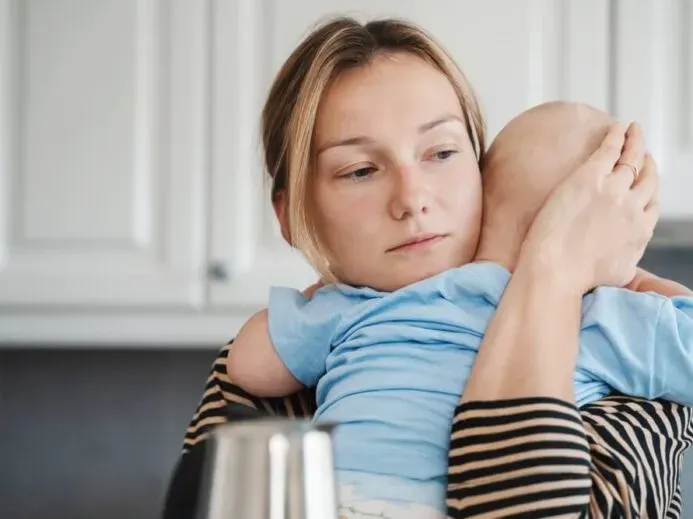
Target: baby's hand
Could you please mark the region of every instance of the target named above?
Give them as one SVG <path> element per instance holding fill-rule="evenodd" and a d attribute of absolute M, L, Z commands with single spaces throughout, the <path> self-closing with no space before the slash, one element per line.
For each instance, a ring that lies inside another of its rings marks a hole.
<path fill-rule="evenodd" d="M 693 296 L 693 291 L 682 285 L 674 281 L 659 277 L 641 268 L 637 268 L 635 276 L 631 282 L 623 288 L 638 292 L 653 292 L 666 297 L 685 296 Z"/>

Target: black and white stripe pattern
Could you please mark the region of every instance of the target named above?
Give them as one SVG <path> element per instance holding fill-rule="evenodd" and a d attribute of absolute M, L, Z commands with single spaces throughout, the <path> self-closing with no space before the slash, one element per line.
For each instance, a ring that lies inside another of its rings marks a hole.
<path fill-rule="evenodd" d="M 459 407 L 453 424 L 449 466 L 448 515 L 453 518 L 530 517 L 656 517 L 679 518 L 681 514 L 681 497 L 679 483 L 683 454 L 693 441 L 692 409 L 667 402 L 651 401 L 622 396 L 612 396 L 578 410 L 574 406 L 555 399 L 537 398 L 497 402 L 477 402 L 464 404 Z"/>

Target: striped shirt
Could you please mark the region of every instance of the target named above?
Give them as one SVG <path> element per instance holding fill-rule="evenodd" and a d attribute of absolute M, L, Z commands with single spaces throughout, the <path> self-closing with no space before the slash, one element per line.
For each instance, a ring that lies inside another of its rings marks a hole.
<path fill-rule="evenodd" d="M 667 401 L 653 401 L 614 395 L 578 409 L 571 403 L 544 397 L 485 402 L 468 402 L 458 406 L 451 431 L 447 497 L 448 517 L 453 518 L 607 517 L 681 517 L 682 508 L 679 482 L 684 452 L 693 442 L 693 410 Z M 186 458 L 217 424 L 252 416 L 259 412 L 293 418 L 311 416 L 316 407 L 314 391 L 309 390 L 284 398 L 256 398 L 232 384 L 226 373 L 227 345 L 217 357 L 206 385 L 204 394 L 185 436 L 183 452 L 177 471 L 185 472 Z M 177 481 L 185 479 L 185 474 L 176 474 L 169 492 L 167 510 L 176 508 Z M 166 519 L 185 516 L 165 513 Z"/>

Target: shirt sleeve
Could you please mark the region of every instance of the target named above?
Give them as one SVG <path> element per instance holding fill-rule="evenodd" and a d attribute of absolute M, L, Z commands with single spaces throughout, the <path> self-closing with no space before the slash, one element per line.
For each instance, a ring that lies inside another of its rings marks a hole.
<path fill-rule="evenodd" d="M 622 289 L 603 287 L 586 297 L 583 304 L 583 314 L 578 371 L 595 380 L 603 381 L 618 392 L 650 399 L 663 398 L 686 405 L 693 405 L 693 386 L 689 385 L 693 377 L 693 298 L 684 297 L 668 298 L 651 293 L 639 293 Z"/>
<path fill-rule="evenodd" d="M 676 297 L 667 300 L 660 310 L 656 331 L 654 352 L 652 356 L 652 367 L 657 389 L 662 398 L 693 407 L 693 297 Z"/>
<path fill-rule="evenodd" d="M 324 287 L 315 292 L 312 298 L 307 298 L 299 291 L 291 288 L 275 287 L 270 292 L 268 311 L 269 332 L 272 343 L 280 358 L 295 378 L 305 386 L 314 387 L 326 370 L 326 361 L 331 349 L 333 337 L 341 319 L 341 312 L 344 302 L 338 291 L 330 287 Z"/>
<path fill-rule="evenodd" d="M 484 517 L 679 517 L 681 504 L 679 484 L 684 451 L 692 444 L 691 409 L 667 402 L 655 402 L 613 395 L 579 410 L 574 405 L 556 399 L 540 397 L 500 401 L 470 402 L 458 406 L 453 423 L 450 448 L 447 497 L 448 517 L 454 519 Z"/>

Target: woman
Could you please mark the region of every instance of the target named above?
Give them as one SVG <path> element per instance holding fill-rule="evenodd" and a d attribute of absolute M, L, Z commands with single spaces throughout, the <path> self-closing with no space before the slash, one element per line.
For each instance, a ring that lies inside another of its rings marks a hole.
<path fill-rule="evenodd" d="M 535 221 L 502 301 L 486 335 L 452 425 L 447 503 L 450 517 L 497 516 L 535 517 L 565 515 L 676 515 L 680 510 L 677 488 L 682 452 L 688 442 L 689 411 L 671 404 L 612 397 L 577 412 L 572 389 L 582 295 L 598 285 L 624 285 L 631 280 L 658 217 L 656 171 L 651 159 L 644 157 L 638 126 L 632 126 L 625 137 L 623 128 L 611 132 L 600 149 L 553 193 Z M 288 59 L 272 87 L 263 116 L 263 137 L 267 167 L 273 181 L 272 198 L 285 238 L 302 251 L 324 278 L 345 277 L 353 283 L 377 277 L 383 290 L 422 279 L 439 270 L 469 261 L 475 252 L 481 221 L 481 167 L 485 150 L 483 118 L 471 87 L 449 57 L 420 29 L 398 21 L 378 21 L 363 26 L 352 20 L 340 18 L 312 32 Z M 184 478 L 195 476 L 203 443 L 198 442 L 211 425 L 235 416 L 242 407 L 293 415 L 309 415 L 314 409 L 314 398 L 304 394 L 288 400 L 256 399 L 232 386 L 226 378 L 224 349 L 185 443 L 194 449 L 183 456 L 169 495 L 168 516 L 184 508 L 180 501 Z M 394 228 L 423 232 L 423 222 L 452 237 L 434 252 L 384 260 L 380 252 Z M 439 161 L 453 165 L 440 174 Z M 452 147 L 457 158 L 447 162 Z"/>

